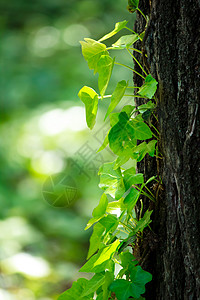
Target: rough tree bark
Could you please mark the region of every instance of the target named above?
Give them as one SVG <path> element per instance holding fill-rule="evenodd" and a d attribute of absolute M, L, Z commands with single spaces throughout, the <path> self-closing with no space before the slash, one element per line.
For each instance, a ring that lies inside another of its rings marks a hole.
<path fill-rule="evenodd" d="M 150 18 L 143 43 L 143 47 L 149 57 L 147 61 L 152 75 L 159 83 L 157 116 L 159 120 L 160 139 L 159 144 L 163 157 L 156 166 L 163 182 L 163 191 L 156 203 L 153 224 L 153 229 L 156 235 L 156 246 L 151 248 L 152 250 L 145 263 L 145 267 L 153 274 L 153 282 L 147 286 L 146 300 L 191 300 L 200 299 L 200 165 L 200 95 L 199 91 L 200 75 L 200 2 L 196 0 L 149 0 L 140 0 L 140 8 Z M 155 171 L 155 162 L 151 163 L 147 157 L 142 166 L 148 179 Z M 142 16 L 138 14 L 135 31 L 142 32 L 145 24 Z M 135 83 L 139 80 L 134 78 Z"/>

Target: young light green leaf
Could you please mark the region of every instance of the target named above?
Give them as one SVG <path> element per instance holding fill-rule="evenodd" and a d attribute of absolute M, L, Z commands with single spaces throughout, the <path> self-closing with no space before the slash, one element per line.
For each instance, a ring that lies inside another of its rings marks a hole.
<path fill-rule="evenodd" d="M 114 231 L 117 227 L 119 222 L 118 218 L 113 215 L 108 215 L 106 216 L 99 221 L 100 224 L 103 225 L 106 230 L 106 233 L 111 232 L 109 231 L 113 232 L 114 232 Z"/>
<path fill-rule="evenodd" d="M 100 180 L 99 187 L 104 190 L 104 191 L 106 194 L 110 194 L 111 196 L 116 198 L 117 200 L 121 198 L 125 191 L 124 183 L 120 169 L 116 169 L 116 170 L 113 169 L 114 165 L 114 161 L 113 163 L 106 163 L 101 166 L 99 170 Z"/>
<path fill-rule="evenodd" d="M 128 169 L 123 172 L 124 182 L 126 190 L 128 190 L 131 186 L 133 184 L 132 181 L 132 177 L 135 176 L 136 173 L 136 169 L 133 167 L 132 167 Z"/>
<path fill-rule="evenodd" d="M 128 48 L 134 44 L 139 38 L 137 34 L 130 34 L 132 35 L 127 35 L 120 37 L 121 38 L 117 40 L 112 46 L 114 49 L 121 49 Z"/>
<path fill-rule="evenodd" d="M 117 169 L 118 168 L 127 162 L 130 158 L 130 156 L 128 155 L 126 156 L 125 154 L 124 156 L 120 156 L 116 159 L 114 167 L 114 169 Z"/>
<path fill-rule="evenodd" d="M 114 30 L 113 30 L 109 33 L 102 37 L 99 41 L 100 42 L 101 42 L 112 37 L 113 36 L 124 28 L 125 28 L 127 23 L 129 22 L 125 20 L 120 22 L 119 22 L 115 24 L 115 26 Z"/>
<path fill-rule="evenodd" d="M 89 38 L 85 38 L 84 40 L 86 41 L 80 41 L 82 48 L 82 52 L 85 59 L 88 63 L 88 65 L 90 69 L 94 69 L 94 74 L 98 71 L 97 69 L 97 65 L 99 60 L 102 55 L 108 55 L 108 51 L 106 49 L 106 45 Z"/>
<path fill-rule="evenodd" d="M 72 284 L 72 287 L 63 293 L 58 297 L 58 300 L 78 300 L 76 299 L 83 300 L 89 300 L 93 299 L 93 295 L 94 293 L 89 294 L 86 296 L 82 296 L 82 294 L 88 282 L 88 280 L 84 278 L 79 278 L 77 281 Z"/>
<path fill-rule="evenodd" d="M 141 96 L 146 97 L 150 99 L 152 99 L 152 98 L 154 95 L 156 91 L 158 82 L 150 75 L 149 75 L 145 78 L 145 82 L 139 90 L 138 93 Z"/>
<path fill-rule="evenodd" d="M 114 109 L 120 101 L 124 95 L 126 89 L 128 85 L 128 81 L 127 83 L 125 80 L 121 80 L 123 81 L 118 82 L 117 86 L 114 91 L 111 98 L 111 102 L 108 108 L 108 111 L 107 112 L 104 121 L 107 117 Z"/>
<path fill-rule="evenodd" d="M 101 199 L 100 197 L 100 201 L 97 207 L 95 208 L 94 209 L 92 213 L 93 217 L 99 217 L 104 216 L 105 212 L 106 214 L 106 209 L 108 204 L 108 200 L 106 194 L 102 194 Z"/>
<path fill-rule="evenodd" d="M 108 55 L 102 55 L 99 60 L 97 64 L 97 70 L 99 74 L 98 83 L 100 93 L 102 97 L 102 99 L 104 95 L 107 88 L 108 84 L 109 83 L 113 68 L 114 63 L 114 59 L 113 59 Z"/>
<path fill-rule="evenodd" d="M 84 297 L 94 293 L 98 288 L 104 284 L 105 278 L 105 272 L 101 272 L 103 273 L 98 273 L 96 274 L 87 282 L 82 294 L 82 297 Z"/>
<path fill-rule="evenodd" d="M 99 221 L 103 216 L 104 215 L 98 217 L 94 217 L 92 218 L 88 221 L 87 225 L 84 230 L 85 230 L 89 229 L 92 225 Z"/>
<path fill-rule="evenodd" d="M 93 128 L 96 120 L 96 116 L 98 107 L 98 95 L 92 88 L 85 86 L 79 91 L 78 95 L 81 100 L 85 105 L 86 111 L 86 119 L 88 127 L 91 129 Z"/>
<path fill-rule="evenodd" d="M 95 264 L 96 262 L 99 258 L 102 252 L 103 248 L 99 251 L 99 252 L 91 257 L 82 267 L 79 271 L 80 272 L 86 272 L 97 273 L 105 271 L 107 269 L 111 271 L 112 272 L 114 268 L 114 263 L 113 261 L 109 259 L 100 264 L 96 265 Z"/>
<path fill-rule="evenodd" d="M 116 241 L 108 246 L 104 247 L 99 257 L 94 264 L 94 266 L 97 266 L 110 259 L 112 255 L 116 250 L 118 247 L 120 243 L 121 242 L 117 239 Z"/>
<path fill-rule="evenodd" d="M 122 198 L 117 201 L 113 201 L 108 203 L 107 210 L 108 213 L 110 213 L 114 214 L 114 211 L 118 211 L 120 210 L 118 209 L 123 210 L 126 208 L 124 204 L 124 199 Z"/>
<path fill-rule="evenodd" d="M 90 238 L 90 245 L 87 257 L 88 260 L 99 248 L 99 246 L 103 239 L 103 235 L 105 231 L 105 227 L 102 224 L 98 223 L 96 224 L 95 224 L 93 228 L 93 232 Z"/>

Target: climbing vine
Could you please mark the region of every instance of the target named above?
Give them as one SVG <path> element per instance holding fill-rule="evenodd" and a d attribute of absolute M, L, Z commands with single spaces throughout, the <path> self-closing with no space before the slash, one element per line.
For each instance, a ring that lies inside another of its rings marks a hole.
<path fill-rule="evenodd" d="M 115 28 L 110 32 L 97 41 L 86 37 L 81 43 L 83 55 L 90 69 L 94 70 L 94 74 L 98 73 L 99 94 L 92 87 L 84 86 L 79 92 L 79 97 L 86 107 L 86 118 L 87 124 L 90 129 L 94 127 L 99 103 L 110 97 L 110 102 L 104 119 L 110 118 L 110 128 L 102 145 L 98 151 L 102 150 L 109 145 L 110 148 L 117 157 L 113 162 L 105 163 L 99 168 L 100 181 L 99 186 L 103 191 L 99 204 L 93 211 L 92 216 L 85 229 L 93 227 L 93 232 L 90 238 L 90 245 L 86 262 L 79 272 L 87 272 L 95 274 L 90 280 L 81 278 L 74 282 L 71 288 L 59 296 L 58 300 L 84 300 L 95 299 L 99 300 L 116 299 L 120 300 L 135 299 L 146 299 L 142 296 L 145 292 L 145 284 L 152 280 L 152 275 L 146 271 L 142 269 L 134 255 L 138 240 L 142 240 L 144 228 L 150 227 L 152 210 L 143 211 L 143 196 L 154 202 L 155 198 L 148 185 L 151 181 L 156 180 L 156 175 L 144 182 L 144 174 L 136 172 L 137 163 L 141 162 L 146 155 L 153 157 L 158 154 L 157 142 L 159 133 L 151 122 L 151 117 L 156 108 L 156 99 L 155 94 L 157 87 L 157 81 L 145 69 L 136 58 L 134 53 L 139 52 L 142 56 L 142 52 L 133 46 L 138 41 L 142 41 L 145 32 L 137 33 L 127 27 L 127 21 L 115 23 Z M 139 87 L 129 85 L 128 81 L 122 79 L 117 83 L 112 95 L 107 95 L 106 91 L 115 65 L 127 68 L 142 78 L 144 84 Z M 119 51 L 119 50 L 128 52 L 140 69 L 140 73 L 133 68 L 117 61 L 109 55 L 110 51 Z M 130 89 L 134 91 L 131 96 L 144 99 L 146 103 L 137 107 L 134 103 L 124 106 L 120 112 L 113 112 L 123 97 L 130 95 Z M 108 47 L 103 42 L 116 35 L 121 29 L 126 29 L 129 34 L 121 36 L 115 43 Z M 147 18 L 138 7 L 139 1 L 129 0 L 128 10 L 132 12 L 138 10 L 147 22 Z M 140 201 L 140 212 L 136 215 L 135 206 Z M 130 160 L 133 166 L 127 169 L 123 166 Z"/>

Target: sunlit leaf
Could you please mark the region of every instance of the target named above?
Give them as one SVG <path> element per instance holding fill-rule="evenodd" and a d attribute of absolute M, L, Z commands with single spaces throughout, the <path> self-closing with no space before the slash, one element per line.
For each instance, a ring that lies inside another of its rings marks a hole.
<path fill-rule="evenodd" d="M 131 212 L 134 207 L 136 204 L 139 198 L 140 194 L 140 193 L 136 188 L 132 188 L 127 196 L 125 197 L 124 202 L 125 206 L 126 206 L 128 211 Z"/>
<path fill-rule="evenodd" d="M 79 271 L 80 272 L 86 272 L 97 273 L 105 271 L 107 269 L 111 271 L 112 272 L 114 268 L 114 263 L 113 261 L 109 259 L 97 265 L 95 264 L 96 262 L 99 258 L 101 254 L 103 249 L 100 249 L 98 253 L 92 256 L 82 267 Z"/>
<path fill-rule="evenodd" d="M 103 143 L 99 149 L 98 148 L 97 153 L 101 151 L 106 148 L 106 147 L 109 143 L 108 136 L 109 132 L 108 132 L 105 138 Z"/>
<path fill-rule="evenodd" d="M 97 66 L 97 70 L 99 74 L 98 83 L 100 93 L 102 97 L 103 97 L 107 88 L 111 76 L 114 63 L 114 59 L 113 59 L 108 55 L 102 55 L 99 60 Z"/>
<path fill-rule="evenodd" d="M 97 207 L 95 208 L 94 209 L 92 213 L 93 217 L 100 217 L 104 215 L 105 214 L 108 203 L 108 200 L 106 194 L 102 194 L 101 199 L 100 197 L 100 201 Z"/>
<path fill-rule="evenodd" d="M 105 232 L 105 228 L 102 224 L 98 223 L 96 224 L 95 224 L 93 228 L 93 232 L 90 238 L 90 245 L 87 257 L 88 260 L 99 248 L 99 246 L 103 239 L 103 233 Z"/>
<path fill-rule="evenodd" d="M 72 287 L 63 293 L 58 297 L 58 300 L 78 300 L 76 299 L 83 300 L 89 300 L 93 299 L 93 295 L 94 293 L 89 294 L 86 296 L 82 296 L 82 294 L 88 282 L 88 280 L 84 278 L 80 278 L 75 282 L 73 282 Z"/>
<path fill-rule="evenodd" d="M 99 221 L 100 224 L 103 225 L 106 230 L 106 232 L 110 232 L 111 231 L 113 232 L 117 227 L 119 222 L 118 218 L 113 215 L 108 215 L 106 216 Z"/>
<path fill-rule="evenodd" d="M 109 194 L 117 199 L 120 199 L 124 193 L 125 191 L 124 183 L 120 169 L 116 169 L 116 170 L 113 169 L 114 165 L 114 161 L 113 163 L 106 163 L 101 166 L 99 170 L 100 180 L 99 187 L 104 190 L 105 194 Z"/>
<path fill-rule="evenodd" d="M 103 44 L 99 42 L 89 38 L 85 38 L 84 40 L 86 41 L 80 41 L 82 48 L 82 52 L 85 59 L 88 63 L 88 65 L 90 69 L 94 69 L 94 73 L 95 73 L 99 70 L 97 70 L 97 65 L 99 60 L 102 55 L 108 55 L 108 51 L 106 49 L 106 45 Z"/>
<path fill-rule="evenodd" d="M 99 257 L 94 264 L 94 266 L 97 266 L 101 264 L 111 258 L 112 254 L 115 252 L 118 247 L 120 243 L 121 242 L 117 239 L 116 241 L 108 246 L 105 247 L 102 251 Z"/>
<path fill-rule="evenodd" d="M 134 44 L 139 38 L 137 34 L 133 34 L 129 35 L 125 35 L 119 38 L 112 46 L 113 48 L 120 49 L 128 48 Z"/>
<path fill-rule="evenodd" d="M 99 41 L 100 42 L 105 40 L 108 39 L 113 36 L 124 28 L 125 28 L 127 23 L 129 22 L 125 20 L 120 22 L 119 22 L 115 24 L 115 26 L 114 30 L 113 30 L 109 33 L 102 37 Z"/>
<path fill-rule="evenodd" d="M 122 98 L 128 85 L 128 84 L 125 80 L 121 80 L 123 81 L 118 82 L 117 86 L 114 91 L 111 98 L 111 102 L 108 108 L 108 110 L 106 114 L 105 119 L 107 118 L 107 117 L 114 109 L 120 101 Z"/>
<path fill-rule="evenodd" d="M 85 86 L 79 91 L 78 95 L 81 100 L 85 105 L 86 111 L 86 119 L 88 127 L 91 129 L 93 128 L 96 120 L 96 116 L 98 107 L 98 95 L 92 88 Z"/>
<path fill-rule="evenodd" d="M 149 75 L 145 78 L 145 82 L 139 90 L 138 93 L 141 96 L 146 97 L 150 99 L 152 99 L 152 98 L 154 95 L 156 91 L 158 82 L 150 75 Z"/>

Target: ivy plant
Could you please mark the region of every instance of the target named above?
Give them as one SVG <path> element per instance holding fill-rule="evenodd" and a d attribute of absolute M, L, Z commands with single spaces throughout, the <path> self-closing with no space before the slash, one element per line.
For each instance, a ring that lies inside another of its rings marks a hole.
<path fill-rule="evenodd" d="M 110 97 L 110 102 L 104 119 L 110 118 L 110 129 L 99 151 L 108 146 L 117 157 L 114 161 L 103 164 L 99 170 L 100 181 L 99 186 L 103 191 L 99 204 L 93 211 L 92 216 L 85 229 L 93 227 L 93 232 L 90 238 L 90 245 L 86 262 L 79 271 L 93 274 L 90 280 L 82 278 L 73 283 L 72 287 L 59 296 L 58 300 L 86 300 L 95 299 L 99 300 L 116 299 L 120 300 L 135 299 L 146 299 L 142 296 L 145 292 L 145 285 L 152 280 L 152 275 L 146 271 L 142 269 L 133 253 L 138 238 L 142 236 L 145 228 L 150 226 L 152 211 L 142 212 L 142 200 L 144 196 L 155 202 L 154 194 L 148 189 L 147 184 L 156 178 L 154 176 L 145 182 L 143 173 L 136 173 L 136 165 L 147 155 L 154 157 L 157 143 L 157 131 L 150 121 L 150 117 L 156 108 L 156 99 L 155 94 L 158 82 L 151 75 L 147 73 L 134 54 L 136 52 L 143 53 L 133 46 L 138 40 L 142 41 L 144 33 L 137 33 L 128 28 L 126 20 L 115 24 L 114 29 L 97 41 L 90 38 L 86 38 L 80 42 L 82 47 L 82 53 L 91 70 L 98 74 L 98 85 L 99 91 L 95 91 L 92 87 L 85 86 L 81 88 L 78 95 L 85 106 L 87 124 L 90 129 L 94 128 L 99 103 Z M 107 95 L 106 92 L 115 64 L 129 69 L 143 79 L 143 85 L 139 87 L 130 86 L 128 81 L 123 78 L 120 79 L 111 95 Z M 110 51 L 119 51 L 119 50 L 128 52 L 135 62 L 141 68 L 141 74 L 133 68 L 115 60 L 110 55 Z M 137 107 L 134 103 L 124 106 L 120 112 L 113 112 L 123 98 L 130 95 L 130 88 L 135 92 L 130 96 L 144 99 L 146 103 Z M 121 29 L 126 29 L 129 34 L 123 35 L 108 47 L 103 42 L 116 35 Z M 138 7 L 139 1 L 129 0 L 129 11 L 137 10 L 147 19 Z M 139 200 L 141 204 L 140 216 L 136 218 L 135 207 Z M 129 161 L 133 161 L 132 167 L 126 169 L 124 165 Z"/>

